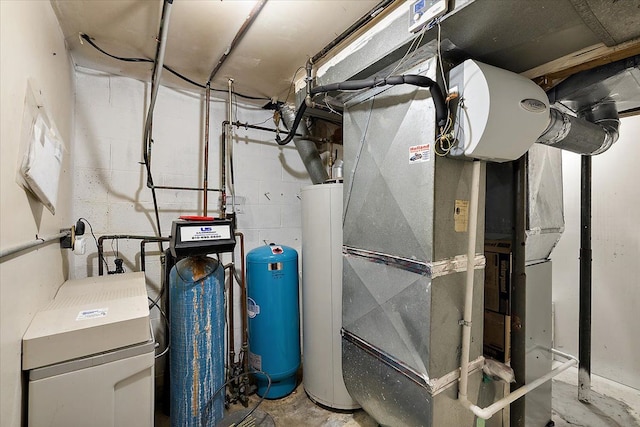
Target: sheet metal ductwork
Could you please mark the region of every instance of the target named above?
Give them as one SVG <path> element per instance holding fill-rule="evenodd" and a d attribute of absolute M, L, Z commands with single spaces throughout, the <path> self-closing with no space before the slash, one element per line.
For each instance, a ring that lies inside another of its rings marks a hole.
<path fill-rule="evenodd" d="M 614 105 L 601 104 L 581 114 L 582 118 L 569 115 L 554 108 L 550 108 L 550 121 L 548 127 L 536 142 L 539 143 L 585 155 L 597 155 L 609 149 L 618 139 L 619 118 Z"/>
<path fill-rule="evenodd" d="M 294 137 L 294 143 L 309 175 L 313 184 L 320 184 L 329 179 L 328 175 L 323 164 L 318 150 L 314 142 L 304 138 L 309 134 L 309 130 L 303 121 L 300 121 L 296 131 L 304 137 Z M 280 108 L 281 116 L 286 126 L 291 129 L 295 119 L 296 112 L 291 106 L 284 106 Z"/>

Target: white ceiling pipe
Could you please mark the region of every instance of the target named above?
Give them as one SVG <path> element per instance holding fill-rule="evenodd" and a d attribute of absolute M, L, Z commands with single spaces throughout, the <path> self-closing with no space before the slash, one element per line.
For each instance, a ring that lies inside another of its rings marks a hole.
<path fill-rule="evenodd" d="M 475 255 L 479 197 L 481 161 L 473 161 L 472 172 L 471 192 L 469 206 L 468 236 L 466 281 L 464 307 L 464 311 L 462 323 L 462 341 L 461 368 L 459 383 L 459 400 L 467 400 L 470 344 L 471 338 L 473 292 L 475 265 Z"/>

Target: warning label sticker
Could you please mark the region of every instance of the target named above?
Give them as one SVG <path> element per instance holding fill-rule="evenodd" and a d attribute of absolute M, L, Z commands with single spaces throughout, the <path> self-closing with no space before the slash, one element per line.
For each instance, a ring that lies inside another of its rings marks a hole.
<path fill-rule="evenodd" d="M 454 217 L 454 222 L 455 232 L 467 232 L 468 222 L 469 200 L 455 200 Z"/>
<path fill-rule="evenodd" d="M 411 164 L 415 163 L 426 162 L 430 160 L 430 144 L 425 144 L 423 145 L 418 145 L 409 147 L 409 163 Z"/>

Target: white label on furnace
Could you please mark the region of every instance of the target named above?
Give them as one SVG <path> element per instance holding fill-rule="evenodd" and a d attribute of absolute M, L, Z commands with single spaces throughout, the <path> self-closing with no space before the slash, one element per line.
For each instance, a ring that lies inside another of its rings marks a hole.
<path fill-rule="evenodd" d="M 423 162 L 426 162 L 430 160 L 430 144 L 424 144 L 422 145 L 413 146 L 409 147 L 409 163 L 411 164 Z"/>
<path fill-rule="evenodd" d="M 191 241 L 214 240 L 230 239 L 231 237 L 229 225 L 205 225 L 201 226 L 189 226 L 180 228 L 180 233 L 181 241 Z"/>
<path fill-rule="evenodd" d="M 79 312 L 78 316 L 76 317 L 76 321 L 84 320 L 89 319 L 103 317 L 107 316 L 108 308 L 100 308 L 98 309 L 84 310 Z"/>

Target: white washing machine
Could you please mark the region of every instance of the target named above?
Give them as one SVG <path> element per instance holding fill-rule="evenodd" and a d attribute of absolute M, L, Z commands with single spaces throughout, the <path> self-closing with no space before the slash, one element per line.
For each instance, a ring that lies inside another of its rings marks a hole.
<path fill-rule="evenodd" d="M 154 378 L 155 344 L 150 325 L 148 304 L 144 273 L 138 272 L 67 281 L 60 288 L 53 301 L 36 314 L 23 338 L 23 370 L 29 371 L 28 426 L 46 426 L 154 426 Z"/>

